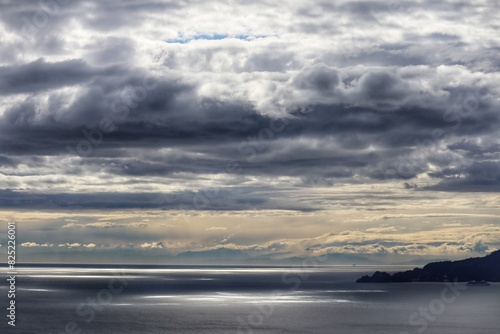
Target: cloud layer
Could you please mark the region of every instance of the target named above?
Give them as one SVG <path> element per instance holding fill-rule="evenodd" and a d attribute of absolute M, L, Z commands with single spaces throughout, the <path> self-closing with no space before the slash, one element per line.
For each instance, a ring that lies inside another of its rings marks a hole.
<path fill-rule="evenodd" d="M 347 206 L 379 211 L 396 202 L 395 197 L 433 197 L 440 200 L 466 193 L 497 194 L 500 190 L 500 73 L 497 1 L 368 1 L 295 1 L 288 3 L 225 1 L 56 1 L 0 4 L 0 96 L 0 209 L 5 210 L 120 210 L 124 209 L 209 211 L 272 210 L 315 212 L 333 210 L 338 196 L 331 188 L 366 186 Z M 94 230 L 123 228 L 118 222 L 75 222 L 66 224 L 65 229 Z M 156 240 L 147 240 L 145 249 L 165 247 Z M 386 199 L 380 192 L 370 193 L 374 186 L 383 190 L 395 198 Z M 485 208 L 495 206 L 495 197 L 485 196 Z M 206 228 L 207 233 L 226 231 L 216 225 Z M 72 244 L 94 245 L 93 241 L 79 241 Z M 470 249 L 485 249 L 472 241 Z M 34 241 L 25 246 L 47 244 Z"/>

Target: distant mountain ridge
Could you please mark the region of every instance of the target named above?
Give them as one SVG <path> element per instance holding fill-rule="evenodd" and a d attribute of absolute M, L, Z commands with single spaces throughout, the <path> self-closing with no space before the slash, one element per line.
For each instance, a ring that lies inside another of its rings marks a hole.
<path fill-rule="evenodd" d="M 453 281 L 464 282 L 474 280 L 483 280 L 493 282 L 500 282 L 500 249 L 484 257 L 472 258 L 456 261 L 447 261 L 430 263 L 421 268 L 396 273 L 392 275 L 388 273 L 377 271 L 371 276 L 366 275 L 355 281 L 358 283 L 376 283 L 399 282 L 434 282 Z"/>

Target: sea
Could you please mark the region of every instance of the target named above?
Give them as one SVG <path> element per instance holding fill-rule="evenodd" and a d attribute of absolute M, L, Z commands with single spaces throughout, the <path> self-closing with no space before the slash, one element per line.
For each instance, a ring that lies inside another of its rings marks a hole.
<path fill-rule="evenodd" d="M 0 333 L 29 334 L 33 333 L 58 334 L 205 333 L 261 334 L 268 333 L 408 334 L 413 333 L 448 334 L 500 334 L 500 283 L 493 283 L 489 286 L 466 286 L 464 282 L 430 283 L 356 283 L 355 279 L 378 270 L 393 272 L 408 269 L 403 267 L 341 266 L 304 267 L 230 266 L 135 266 L 31 265 L 18 268 L 15 280 L 15 298 L 8 298 L 11 281 L 1 286 L 0 297 L 3 313 Z M 9 324 L 9 302 L 15 300 L 15 322 Z M 3 268 L 2 277 L 9 277 Z"/>

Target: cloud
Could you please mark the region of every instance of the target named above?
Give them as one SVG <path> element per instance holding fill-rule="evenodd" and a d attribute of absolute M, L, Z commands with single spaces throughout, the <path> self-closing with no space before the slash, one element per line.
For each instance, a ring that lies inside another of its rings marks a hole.
<path fill-rule="evenodd" d="M 56 63 L 48 63 L 42 58 L 27 64 L 9 67 L 4 66 L 0 68 L 0 91 L 2 95 L 18 94 L 23 93 L 40 93 L 45 91 L 62 87 L 69 87 L 77 84 L 81 84 L 90 79 L 95 77 L 97 73 L 92 70 L 83 60 L 69 60 Z"/>
<path fill-rule="evenodd" d="M 59 244 L 58 247 L 65 247 L 70 249 L 75 248 L 79 248 L 83 247 L 89 249 L 93 249 L 97 247 L 97 245 L 93 243 L 83 244 L 85 243 L 62 243 L 64 244 Z M 44 247 L 44 245 L 41 245 L 41 247 Z M 49 246 L 52 247 L 52 245 Z"/>
<path fill-rule="evenodd" d="M 436 172 L 430 173 L 430 176 L 443 179 L 439 183 L 428 188 L 435 190 L 444 191 L 482 192 L 486 191 L 497 192 L 500 190 L 500 164 L 495 161 L 474 161 L 467 165 L 458 167 L 444 168 Z"/>
<path fill-rule="evenodd" d="M 117 180 L 123 177 L 137 178 L 135 182 L 147 189 L 146 179 L 150 177 L 176 177 L 181 173 L 187 173 L 201 181 L 200 175 L 213 174 L 236 176 L 235 171 L 260 179 L 268 175 L 297 177 L 304 180 L 312 175 L 317 179 L 347 180 L 355 174 L 373 180 L 410 179 L 426 173 L 434 177 L 440 177 L 429 165 L 446 168 L 451 158 L 461 169 L 472 163 L 471 151 L 457 149 L 456 144 L 442 145 L 461 137 L 464 142 L 488 137 L 488 148 L 475 148 L 481 150 L 496 149 L 495 128 L 491 126 L 499 121 L 488 88 L 480 97 L 475 93 L 471 76 L 480 75 L 458 66 L 454 71 L 471 81 L 458 90 L 449 86 L 438 69 L 427 67 L 397 69 L 393 67 L 383 69 L 366 67 L 364 73 L 358 68 L 335 68 L 322 64 L 304 67 L 297 74 L 283 74 L 281 84 L 258 94 L 254 99 L 267 102 L 262 107 L 251 99 L 232 98 L 223 102 L 217 97 L 199 95 L 205 82 L 189 83 L 190 79 L 178 79 L 160 76 L 158 90 L 150 91 L 136 108 L 127 107 L 126 97 L 141 80 L 138 73 L 145 70 L 110 71 L 109 78 L 96 77 L 92 87 L 84 85 L 71 93 L 73 97 L 64 97 L 65 93 L 42 93 L 7 109 L 3 116 L 2 150 L 8 154 L 1 159 L 7 164 L 7 173 L 14 174 L 14 167 L 20 163 L 27 164 L 33 179 L 30 189 L 37 183 L 42 190 L 47 183 L 55 181 L 33 176 L 42 172 L 40 168 L 57 168 L 57 173 L 81 178 L 81 186 L 97 171 L 105 173 L 110 183 L 116 186 Z M 63 164 L 57 162 L 57 156 L 77 151 L 79 143 L 84 143 L 92 155 L 83 159 L 69 155 Z M 112 119 L 118 130 L 104 134 L 95 128 L 82 128 L 98 124 L 102 119 Z M 417 75 L 422 74 L 430 81 L 437 80 L 435 90 L 422 97 L 423 81 Z M 114 105 L 129 111 L 124 121 L 112 111 Z M 61 179 L 60 190 L 69 189 L 73 181 Z M 484 165 L 491 162 L 493 152 L 483 152 Z M 467 103 L 476 103 L 478 108 L 474 113 L 466 110 Z M 34 155 L 43 157 L 37 165 L 28 162 Z M 12 188 L 19 184 L 10 178 L 3 183 Z M 34 137 L 41 135 L 47 139 L 41 143 Z M 228 165 L 235 162 L 239 168 L 227 169 Z M 450 107 L 457 102 L 463 103 L 459 109 Z M 277 110 L 267 116 L 268 108 Z M 477 188 L 486 187 L 477 180 Z M 139 198 L 136 208 L 144 205 Z M 223 85 L 230 90 L 234 86 Z"/>
<path fill-rule="evenodd" d="M 63 225 L 62 228 L 96 228 L 100 229 L 117 228 L 144 228 L 148 226 L 150 224 L 146 223 L 135 223 L 121 224 L 109 222 L 96 222 L 94 223 L 89 223 L 83 224 L 75 223 L 71 223 Z"/>
<path fill-rule="evenodd" d="M 27 248 L 34 247 L 39 247 L 40 245 L 36 243 L 32 242 L 24 242 L 26 243 L 21 243 L 21 246 L 24 247 L 29 247 Z"/>
<path fill-rule="evenodd" d="M 209 227 L 211 228 L 207 228 L 204 230 L 209 231 L 224 231 L 228 229 L 225 227 Z"/>
<path fill-rule="evenodd" d="M 162 242 L 153 242 L 149 243 L 147 242 L 140 245 L 139 246 L 140 248 L 147 249 L 162 249 L 164 247 L 164 243 Z"/>
<path fill-rule="evenodd" d="M 449 219 L 445 217 L 427 217 L 414 209 L 432 204 L 474 211 L 472 204 L 494 216 L 494 194 L 500 192 L 500 113 L 500 68 L 496 19 L 498 4 L 493 1 L 448 2 L 410 1 L 391 3 L 380 1 L 292 1 L 285 6 L 261 0 L 247 4 L 212 1 L 189 3 L 166 1 L 125 2 L 111 1 L 68 2 L 49 13 L 38 2 L 0 3 L 0 96 L 0 210 L 21 212 L 72 211 L 189 211 L 185 220 L 211 212 L 264 211 L 280 210 L 302 214 L 348 210 L 351 217 L 337 218 L 335 225 L 356 217 L 353 225 L 340 231 L 313 230 L 318 235 L 327 235 L 324 247 L 340 247 L 347 252 L 398 253 L 438 252 L 437 243 L 452 252 L 469 249 L 478 252 L 492 246 L 492 240 L 463 242 L 458 246 L 441 239 L 423 249 L 409 240 L 397 246 L 391 238 L 406 231 L 397 226 L 374 226 L 381 210 L 394 221 L 410 221 L 410 229 L 418 223 L 404 215 L 419 214 L 422 219 Z M 69 247 L 67 240 L 78 240 L 82 246 L 92 244 L 72 234 L 84 235 L 99 245 L 128 245 L 132 238 L 126 230 L 145 236 L 130 247 L 151 243 L 157 225 L 117 219 L 92 219 L 52 223 L 64 234 L 54 244 Z M 281 242 L 273 232 L 263 229 L 272 240 L 243 236 L 229 238 L 236 246 Z M 201 232 L 233 231 L 232 225 L 211 221 L 199 226 Z M 221 246 L 223 241 L 205 235 L 194 243 L 207 247 Z M 287 241 L 283 252 L 299 253 L 297 244 Z M 481 203 L 470 197 L 470 193 L 486 198 Z M 400 206 L 411 212 L 389 213 Z M 175 225 L 168 229 L 182 236 Z M 92 15 L 80 15 L 91 7 Z M 47 17 L 43 24 L 33 18 Z"/>
<path fill-rule="evenodd" d="M 82 244 L 80 243 L 65 243 L 63 244 L 59 244 L 58 247 L 77 248 L 78 248 L 82 246 Z"/>
<path fill-rule="evenodd" d="M 339 78 L 338 71 L 323 64 L 320 64 L 315 66 L 303 68 L 292 80 L 293 84 L 297 87 L 302 90 L 310 90 L 324 94 L 330 94 L 334 93 L 334 89 L 338 86 L 339 82 Z"/>
<path fill-rule="evenodd" d="M 26 243 L 21 243 L 21 246 L 24 247 L 30 248 L 37 247 L 53 247 L 54 245 L 55 244 L 43 243 L 45 244 L 40 244 L 33 242 L 24 242 Z"/>
<path fill-rule="evenodd" d="M 400 228 L 393 226 L 389 226 L 391 227 L 386 227 L 372 228 L 366 229 L 366 232 L 382 233 L 395 232 L 396 232 L 401 229 Z"/>

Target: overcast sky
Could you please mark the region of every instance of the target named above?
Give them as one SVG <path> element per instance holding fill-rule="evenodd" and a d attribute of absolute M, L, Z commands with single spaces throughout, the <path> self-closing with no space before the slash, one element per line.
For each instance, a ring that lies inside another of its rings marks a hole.
<path fill-rule="evenodd" d="M 499 1 L 487 1 L 231 1 L 4 1 L 0 6 L 0 220 L 18 222 L 19 257 L 26 261 L 166 263 L 210 259 L 236 263 L 240 258 L 281 259 L 329 254 L 334 259 L 400 262 L 426 258 L 455 258 L 482 254 L 500 248 L 500 74 Z"/>

